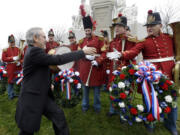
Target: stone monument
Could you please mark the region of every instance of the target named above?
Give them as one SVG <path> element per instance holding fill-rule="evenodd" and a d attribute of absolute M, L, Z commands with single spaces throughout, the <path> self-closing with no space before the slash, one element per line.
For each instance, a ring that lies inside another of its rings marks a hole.
<path fill-rule="evenodd" d="M 102 30 L 107 30 L 109 34 L 110 32 L 110 28 L 109 28 L 112 24 L 112 18 L 114 18 L 114 12 L 115 0 L 90 0 L 90 7 L 91 5 L 93 19 L 96 20 L 97 23 L 96 34 L 100 34 L 101 29 Z"/>

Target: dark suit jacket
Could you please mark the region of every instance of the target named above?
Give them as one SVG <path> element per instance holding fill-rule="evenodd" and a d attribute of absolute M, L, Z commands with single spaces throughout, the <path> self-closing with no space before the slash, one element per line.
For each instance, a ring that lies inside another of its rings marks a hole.
<path fill-rule="evenodd" d="M 24 76 L 22 84 L 21 91 L 17 105 L 16 114 L 15 118 L 19 128 L 25 131 L 29 132 L 33 132 L 39 130 L 40 126 L 41 116 L 43 113 L 44 107 L 46 106 L 47 100 L 48 97 L 51 92 L 50 88 L 51 84 L 50 73 L 49 65 L 59 65 L 67 63 L 85 57 L 85 55 L 83 51 L 77 51 L 61 55 L 50 55 L 46 54 L 44 50 L 40 48 L 29 45 L 24 58 L 23 72 Z"/>

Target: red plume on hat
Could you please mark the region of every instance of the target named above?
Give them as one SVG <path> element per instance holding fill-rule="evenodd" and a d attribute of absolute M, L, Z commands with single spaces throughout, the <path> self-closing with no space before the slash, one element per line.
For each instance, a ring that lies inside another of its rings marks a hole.
<path fill-rule="evenodd" d="M 72 30 L 70 30 L 69 33 L 72 33 Z"/>
<path fill-rule="evenodd" d="M 97 24 L 95 20 L 93 23 L 93 30 L 96 30 L 96 26 Z"/>
<path fill-rule="evenodd" d="M 121 17 L 122 15 L 122 13 L 120 13 L 119 12 L 118 17 Z"/>
<path fill-rule="evenodd" d="M 154 12 L 152 10 L 148 10 L 148 14 L 152 14 Z"/>
<path fill-rule="evenodd" d="M 86 16 L 86 12 L 84 8 L 84 5 L 80 5 L 80 10 L 82 17 L 85 17 Z"/>

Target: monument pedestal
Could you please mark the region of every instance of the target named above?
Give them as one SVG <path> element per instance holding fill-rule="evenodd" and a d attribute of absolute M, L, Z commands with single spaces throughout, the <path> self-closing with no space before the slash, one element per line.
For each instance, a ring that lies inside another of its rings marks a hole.
<path fill-rule="evenodd" d="M 101 30 L 107 30 L 109 34 L 109 37 L 111 37 L 110 27 L 112 24 L 112 22 L 114 11 L 115 0 L 90 0 L 90 4 L 93 12 L 92 11 L 93 20 L 96 20 L 97 25 L 95 33 L 99 35 Z"/>

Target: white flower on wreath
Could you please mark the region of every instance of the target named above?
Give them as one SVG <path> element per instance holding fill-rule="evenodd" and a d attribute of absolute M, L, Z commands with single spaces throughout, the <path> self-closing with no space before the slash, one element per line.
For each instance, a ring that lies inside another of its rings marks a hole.
<path fill-rule="evenodd" d="M 135 118 L 136 122 L 143 122 L 141 121 L 143 120 L 138 117 Z"/>
<path fill-rule="evenodd" d="M 159 112 L 161 115 L 162 111 L 161 107 L 159 107 L 159 108 Z"/>
<path fill-rule="evenodd" d="M 81 87 L 81 83 L 78 83 L 77 85 L 77 89 L 80 89 Z"/>
<path fill-rule="evenodd" d="M 169 103 L 171 103 L 173 100 L 171 96 L 169 95 L 164 97 L 166 102 Z"/>
<path fill-rule="evenodd" d="M 130 85 L 130 82 L 126 80 L 124 82 L 127 87 L 131 86 Z"/>
<path fill-rule="evenodd" d="M 125 106 L 124 102 L 119 102 L 119 104 L 118 104 L 120 108 L 124 108 Z"/>
<path fill-rule="evenodd" d="M 127 66 L 123 66 L 122 69 L 123 70 L 127 68 Z"/>
<path fill-rule="evenodd" d="M 79 76 L 80 74 L 77 70 L 75 73 L 76 76 Z"/>
<path fill-rule="evenodd" d="M 138 70 L 139 68 L 138 64 L 137 66 L 136 64 L 134 67 L 135 70 Z"/>
<path fill-rule="evenodd" d="M 3 70 L 3 74 L 7 74 L 7 71 Z"/>
<path fill-rule="evenodd" d="M 118 74 L 119 71 L 118 70 L 114 70 L 112 73 L 115 75 L 119 75 Z"/>
<path fill-rule="evenodd" d="M 126 90 L 125 93 L 127 96 L 129 93 L 129 91 Z"/>
<path fill-rule="evenodd" d="M 61 76 L 63 72 L 61 70 L 59 73 L 59 76 Z"/>
<path fill-rule="evenodd" d="M 141 112 L 145 111 L 144 110 L 144 106 L 142 105 L 137 105 L 137 109 Z"/>
<path fill-rule="evenodd" d="M 120 117 L 123 121 L 127 121 L 127 120 L 122 114 Z"/>
<path fill-rule="evenodd" d="M 125 88 L 125 83 L 121 82 L 118 83 L 118 88 L 121 88 L 119 89 L 124 88 Z"/>
<path fill-rule="evenodd" d="M 112 92 L 113 88 L 112 90 L 112 87 L 109 87 L 109 92 Z"/>
<path fill-rule="evenodd" d="M 71 78 L 69 80 L 70 83 L 73 83 L 74 80 Z"/>

